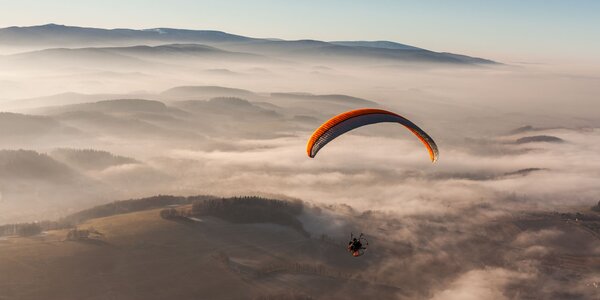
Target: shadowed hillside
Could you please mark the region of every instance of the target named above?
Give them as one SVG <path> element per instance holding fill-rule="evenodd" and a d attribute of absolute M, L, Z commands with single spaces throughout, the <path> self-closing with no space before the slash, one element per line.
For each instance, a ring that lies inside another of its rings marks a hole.
<path fill-rule="evenodd" d="M 139 162 L 134 159 L 127 157 L 115 155 L 109 152 L 90 149 L 76 149 L 60 148 L 62 149 L 57 149 L 51 152 L 51 156 L 56 159 L 70 165 L 83 170 L 93 170 L 95 169 L 100 170 L 112 166 L 127 164 L 135 164 Z"/>
<path fill-rule="evenodd" d="M 75 138 L 81 136 L 81 132 L 75 128 L 66 126 L 55 119 L 47 116 L 38 116 L 14 113 L 0 112 L 0 144 L 6 146 L 16 146 L 27 144 L 27 142 L 40 141 L 47 139 L 56 139 Z"/>
<path fill-rule="evenodd" d="M 538 135 L 536 136 L 528 136 L 517 139 L 515 143 L 519 144 L 536 143 L 562 143 L 566 142 L 562 139 L 558 137 L 545 135 Z"/>
<path fill-rule="evenodd" d="M 76 173 L 66 165 L 56 161 L 47 155 L 28 150 L 0 150 L 0 178 L 7 180 L 37 180 L 62 182 L 75 179 Z"/>
<path fill-rule="evenodd" d="M 207 100 L 214 97 L 255 97 L 256 95 L 252 92 L 247 90 L 232 88 L 216 86 L 182 86 L 180 87 L 175 87 L 167 90 L 161 93 L 161 95 L 170 99 L 187 100 Z"/>

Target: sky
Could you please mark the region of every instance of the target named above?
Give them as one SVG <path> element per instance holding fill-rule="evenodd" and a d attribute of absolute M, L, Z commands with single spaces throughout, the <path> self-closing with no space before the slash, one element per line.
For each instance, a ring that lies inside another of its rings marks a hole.
<path fill-rule="evenodd" d="M 558 61 L 567 62 L 600 61 L 600 1 L 594 0 L 505 0 L 501 1 L 481 0 L 427 0 L 417 1 L 389 0 L 358 1 L 354 0 L 305 0 L 301 1 L 281 0 L 239 0 L 217 1 L 191 0 L 131 0 L 127 1 L 115 0 L 92 1 L 88 0 L 0 0 L 0 27 L 36 25 L 50 23 L 108 28 L 132 28 L 136 29 L 162 27 L 194 29 L 211 29 L 255 37 L 272 37 L 288 39 L 351 40 L 390 40 L 438 51 L 443 51 L 515 61 L 538 62 Z"/>

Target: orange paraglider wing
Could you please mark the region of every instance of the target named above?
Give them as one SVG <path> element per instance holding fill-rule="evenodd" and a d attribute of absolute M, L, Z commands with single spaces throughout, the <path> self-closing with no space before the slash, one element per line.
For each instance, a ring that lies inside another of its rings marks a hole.
<path fill-rule="evenodd" d="M 434 162 L 438 159 L 438 149 L 433 139 L 419 127 L 407 119 L 399 115 L 392 112 L 380 109 L 363 108 L 350 111 L 340 114 L 330 119 L 317 128 L 310 138 L 307 144 L 307 153 L 309 157 L 313 158 L 325 145 L 339 136 L 354 129 L 367 125 L 384 122 L 390 122 L 399 123 L 403 125 L 419 138 L 428 150 L 431 161 Z"/>

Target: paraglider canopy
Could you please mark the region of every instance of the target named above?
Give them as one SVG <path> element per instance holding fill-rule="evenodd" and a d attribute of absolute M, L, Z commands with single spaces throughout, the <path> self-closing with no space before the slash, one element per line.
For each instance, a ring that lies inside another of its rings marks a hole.
<path fill-rule="evenodd" d="M 429 154 L 431 161 L 434 162 L 438 159 L 438 150 L 437 146 L 432 138 L 414 123 L 403 117 L 390 111 L 380 109 L 364 108 L 342 113 L 330 119 L 317 128 L 310 138 L 307 144 L 307 153 L 309 157 L 314 158 L 318 152 L 328 143 L 343 134 L 357 128 L 372 124 L 384 122 L 390 122 L 399 123 L 403 125 L 419 138 L 426 148 Z"/>

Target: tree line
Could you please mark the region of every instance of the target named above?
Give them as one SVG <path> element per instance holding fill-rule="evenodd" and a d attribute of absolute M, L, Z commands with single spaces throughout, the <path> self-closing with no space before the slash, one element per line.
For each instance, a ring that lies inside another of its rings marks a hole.
<path fill-rule="evenodd" d="M 20 223 L 0 225 L 0 236 L 9 236 L 13 235 L 26 236 L 33 236 L 39 234 L 44 231 L 71 228 L 74 226 L 71 223 L 59 221 L 40 221 L 42 222 Z"/>
<path fill-rule="evenodd" d="M 240 197 L 204 199 L 200 201 L 194 201 L 191 210 L 184 210 L 172 208 L 165 209 L 160 212 L 162 218 L 170 219 L 184 218 L 198 216 L 213 216 L 234 223 L 272 223 L 290 227 L 296 230 L 305 236 L 309 235 L 301 223 L 296 217 L 303 212 L 303 204 L 300 200 L 294 201 L 286 201 L 253 196 Z"/>

